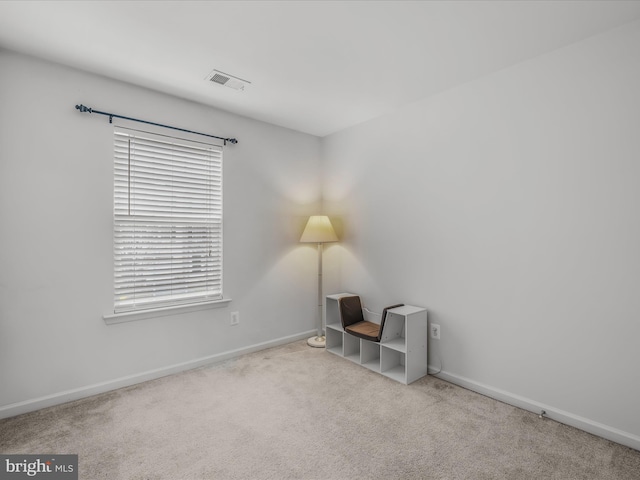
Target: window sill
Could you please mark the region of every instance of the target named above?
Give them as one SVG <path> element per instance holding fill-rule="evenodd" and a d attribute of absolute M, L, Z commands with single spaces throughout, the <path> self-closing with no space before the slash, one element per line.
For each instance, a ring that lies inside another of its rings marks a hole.
<path fill-rule="evenodd" d="M 186 313 L 196 311 L 215 308 L 222 308 L 228 306 L 232 299 L 226 298 L 221 300 L 217 300 L 181 305 L 144 310 L 119 313 L 111 313 L 103 315 L 104 322 L 109 325 L 152 318 Z"/>

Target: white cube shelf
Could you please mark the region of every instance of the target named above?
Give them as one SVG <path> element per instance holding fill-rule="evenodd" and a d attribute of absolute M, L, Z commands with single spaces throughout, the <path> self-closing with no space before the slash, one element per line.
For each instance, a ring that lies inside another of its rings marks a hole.
<path fill-rule="evenodd" d="M 409 384 L 427 374 L 427 309 L 408 305 L 388 310 L 382 337 L 379 343 L 360 338 L 344 331 L 340 318 L 339 299 L 346 296 L 354 296 L 348 292 L 326 296 L 326 350 L 331 353 L 343 357 L 367 368 L 404 384 Z"/>

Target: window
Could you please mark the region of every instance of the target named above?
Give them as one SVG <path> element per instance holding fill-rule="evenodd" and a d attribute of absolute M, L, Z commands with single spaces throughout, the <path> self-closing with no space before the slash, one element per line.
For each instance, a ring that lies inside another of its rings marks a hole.
<path fill-rule="evenodd" d="M 117 127 L 114 132 L 114 313 L 125 312 L 222 299 L 222 147 Z"/>

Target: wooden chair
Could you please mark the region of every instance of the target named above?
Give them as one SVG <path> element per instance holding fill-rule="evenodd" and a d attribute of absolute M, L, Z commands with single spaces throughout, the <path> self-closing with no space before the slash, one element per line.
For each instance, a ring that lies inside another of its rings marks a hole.
<path fill-rule="evenodd" d="M 360 298 L 358 295 L 339 298 L 340 313 L 342 325 L 345 331 L 355 336 L 374 342 L 380 342 L 387 314 L 387 310 L 401 306 L 404 304 L 398 304 L 384 308 L 383 311 L 380 324 L 378 324 L 364 320 Z"/>

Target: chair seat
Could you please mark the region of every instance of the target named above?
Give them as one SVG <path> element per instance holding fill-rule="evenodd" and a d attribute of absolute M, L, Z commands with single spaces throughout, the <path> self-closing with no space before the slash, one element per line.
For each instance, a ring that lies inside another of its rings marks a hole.
<path fill-rule="evenodd" d="M 341 297 L 339 300 L 340 316 L 342 326 L 346 332 L 355 336 L 374 342 L 380 342 L 388 310 L 402 306 L 402 304 L 398 304 L 384 308 L 381 317 L 381 323 L 378 324 L 364 320 L 363 310 L 361 304 L 360 297 L 356 295 Z"/>
<path fill-rule="evenodd" d="M 354 324 L 350 325 L 345 328 L 345 331 L 351 334 L 370 341 L 377 342 L 379 341 L 380 325 L 372 322 L 366 321 L 361 321 Z"/>

